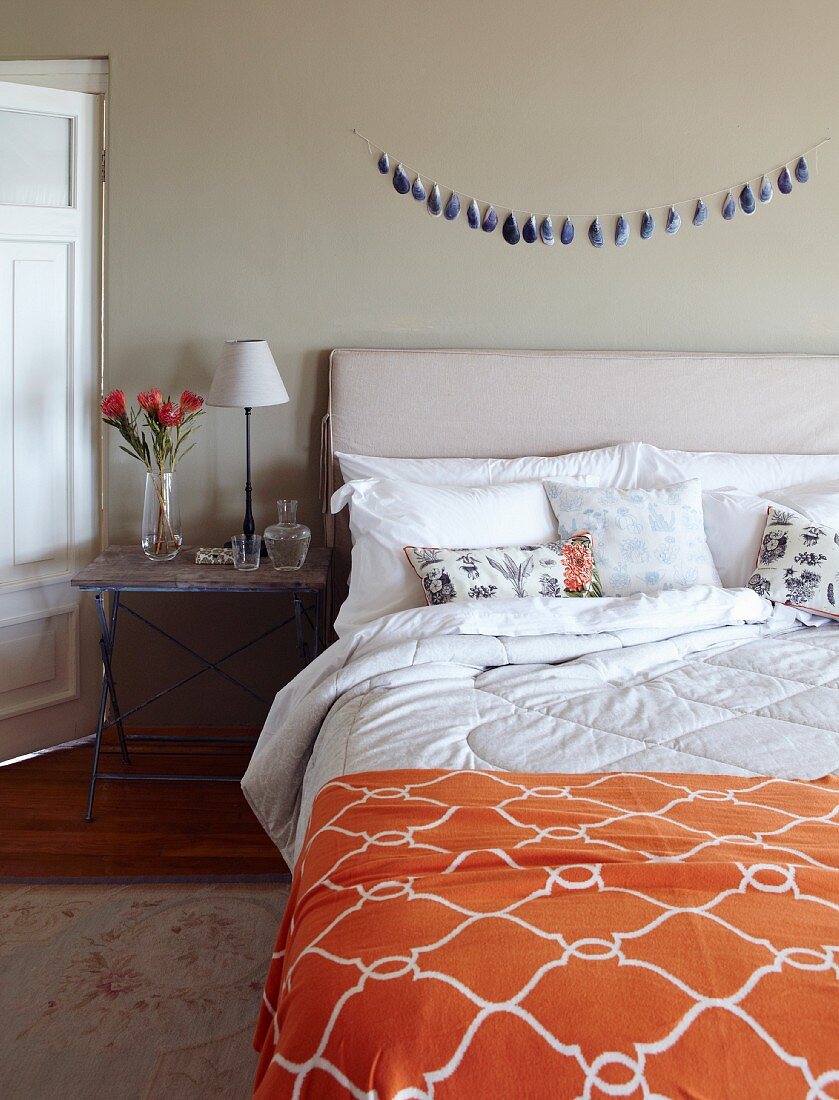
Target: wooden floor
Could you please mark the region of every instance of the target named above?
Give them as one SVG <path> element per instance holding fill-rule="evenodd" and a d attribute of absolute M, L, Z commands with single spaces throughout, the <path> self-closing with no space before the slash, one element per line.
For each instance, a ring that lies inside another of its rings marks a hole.
<path fill-rule="evenodd" d="M 93 822 L 84 821 L 92 748 L 91 744 L 41 755 L 0 769 L 0 877 L 51 878 L 248 875 L 279 874 L 287 870 L 279 854 L 249 809 L 238 783 L 152 782 L 100 782 L 97 786 Z M 162 749 L 134 745 L 131 771 L 242 775 L 251 751 L 243 747 L 173 746 Z M 125 772 L 118 749 L 109 745 L 100 758 L 100 771 Z M 211 734 L 223 731 L 192 731 Z"/>

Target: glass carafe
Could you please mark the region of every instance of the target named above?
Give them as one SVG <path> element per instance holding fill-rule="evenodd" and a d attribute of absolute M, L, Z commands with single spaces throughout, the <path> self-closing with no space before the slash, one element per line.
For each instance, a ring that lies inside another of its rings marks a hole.
<path fill-rule="evenodd" d="M 267 552 L 274 568 L 278 570 L 295 570 L 300 568 L 304 563 L 311 539 L 311 532 L 308 527 L 297 522 L 297 500 L 277 500 L 278 522 L 266 528 L 264 535 L 264 541 Z"/>

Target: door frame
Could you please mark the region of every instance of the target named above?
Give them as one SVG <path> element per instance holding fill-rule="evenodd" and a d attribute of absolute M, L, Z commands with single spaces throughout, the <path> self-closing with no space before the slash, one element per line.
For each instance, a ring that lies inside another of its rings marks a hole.
<path fill-rule="evenodd" d="M 108 345 L 107 300 L 108 255 L 109 57 L 98 57 L 63 59 L 0 58 L 0 82 L 86 93 L 97 97 L 97 131 L 100 153 L 98 224 L 95 239 L 98 274 L 92 306 L 96 327 L 96 374 L 100 396 L 104 393 Z M 90 410 L 98 425 L 95 435 L 96 465 L 98 484 L 95 488 L 97 506 L 98 548 L 103 549 L 107 544 L 107 503 L 108 475 L 103 426 L 97 410 Z M 60 744 L 34 750 L 7 760 L 0 760 L 2 766 L 92 740 L 94 735 L 92 731 L 82 736 L 76 736 Z"/>
<path fill-rule="evenodd" d="M 100 396 L 104 396 L 107 355 L 107 268 L 108 246 L 109 97 L 110 61 L 108 55 L 83 58 L 0 58 L 0 82 L 34 85 L 93 94 L 99 97 L 99 137 L 102 156 L 100 178 L 99 225 L 97 235 L 99 250 L 99 284 L 97 288 L 99 327 L 98 350 L 98 371 Z M 103 426 L 100 420 L 97 438 L 99 487 L 99 549 L 104 549 L 107 544 L 107 509 L 108 483 L 107 454 Z"/>

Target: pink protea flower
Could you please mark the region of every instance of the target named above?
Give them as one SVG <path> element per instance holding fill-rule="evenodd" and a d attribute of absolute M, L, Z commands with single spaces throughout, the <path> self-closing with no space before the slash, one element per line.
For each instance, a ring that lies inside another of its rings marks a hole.
<path fill-rule="evenodd" d="M 114 390 L 101 400 L 102 415 L 105 422 L 116 427 L 126 444 L 121 449 L 139 460 L 153 476 L 156 471 L 161 475 L 175 470 L 178 459 L 192 448 L 194 440 L 187 442 L 195 429 L 199 427 L 205 399 L 190 390 L 184 390 L 180 403 L 164 397 L 159 389 L 153 388 L 138 393 L 137 398 L 143 416 L 134 408 L 128 408 L 123 390 Z"/>
<path fill-rule="evenodd" d="M 161 393 L 158 389 L 154 388 L 150 390 L 138 393 L 137 398 L 139 404 L 144 411 L 148 414 L 153 414 L 157 413 L 163 404 L 163 398 Z"/>
<path fill-rule="evenodd" d="M 104 416 L 110 419 L 117 420 L 123 419 L 126 415 L 126 403 L 124 391 L 118 389 L 113 391 L 104 397 L 101 402 L 101 409 Z"/>
<path fill-rule="evenodd" d="M 564 574 L 565 589 L 569 591 L 581 591 L 591 583 L 593 564 L 593 555 L 591 549 L 582 543 L 573 542 L 564 544 L 561 552 Z"/>
<path fill-rule="evenodd" d="M 181 395 L 179 404 L 181 409 L 185 415 L 189 415 L 198 411 L 204 405 L 204 398 L 189 390 L 184 390 Z"/>
<path fill-rule="evenodd" d="M 183 412 L 179 406 L 167 401 L 161 405 L 157 412 L 157 416 L 160 424 L 165 427 L 175 427 L 181 424 L 183 420 Z"/>

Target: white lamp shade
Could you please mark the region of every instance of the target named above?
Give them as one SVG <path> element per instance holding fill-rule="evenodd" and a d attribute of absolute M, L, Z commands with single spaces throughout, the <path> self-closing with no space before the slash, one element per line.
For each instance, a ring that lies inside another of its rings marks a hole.
<path fill-rule="evenodd" d="M 290 400 L 266 340 L 230 340 L 225 342 L 220 365 L 215 374 L 207 400 L 208 405 L 214 406 L 246 408 L 282 404 Z"/>

